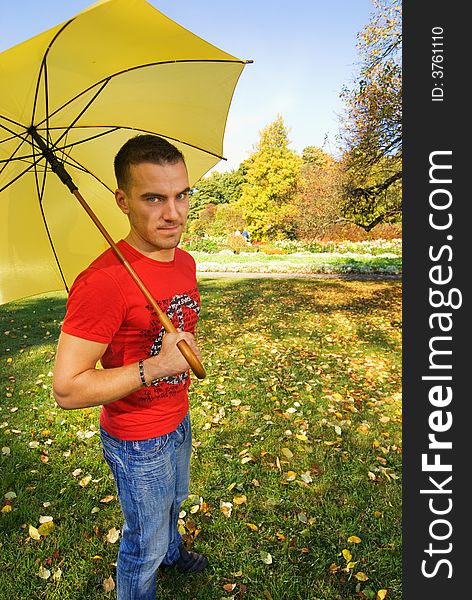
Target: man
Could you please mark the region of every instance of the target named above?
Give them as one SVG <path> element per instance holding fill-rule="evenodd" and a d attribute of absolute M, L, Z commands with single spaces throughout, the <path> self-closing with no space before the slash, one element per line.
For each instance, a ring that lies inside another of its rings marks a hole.
<path fill-rule="evenodd" d="M 190 187 L 184 158 L 179 150 L 162 138 L 150 135 L 139 135 L 126 142 L 116 156 L 114 164 L 118 187 L 114 195 L 118 206 L 129 219 L 130 232 L 118 246 L 158 302 L 178 329 L 178 333 L 166 333 L 142 293 L 110 248 L 78 276 L 70 291 L 65 318 L 58 344 L 53 384 L 56 401 L 62 408 L 71 409 L 101 405 L 100 430 L 104 456 L 113 474 L 124 518 L 124 522 L 117 564 L 117 600 L 156 600 L 156 571 L 160 565 L 175 565 L 179 570 L 193 572 L 203 570 L 209 563 L 205 557 L 185 549 L 176 527 L 181 503 L 188 494 L 191 445 L 191 431 L 188 410 L 189 365 L 175 345 L 184 338 L 200 360 L 200 354 L 193 335 L 200 307 L 193 257 L 177 247 L 187 219 Z M 95 368 L 99 360 L 103 368 Z"/>

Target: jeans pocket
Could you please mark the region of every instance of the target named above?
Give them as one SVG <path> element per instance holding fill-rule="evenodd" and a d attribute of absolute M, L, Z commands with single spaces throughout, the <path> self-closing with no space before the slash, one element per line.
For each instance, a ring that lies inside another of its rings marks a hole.
<path fill-rule="evenodd" d="M 161 436 L 144 440 L 130 442 L 127 453 L 129 460 L 150 460 L 164 450 L 170 438 L 169 433 Z"/>

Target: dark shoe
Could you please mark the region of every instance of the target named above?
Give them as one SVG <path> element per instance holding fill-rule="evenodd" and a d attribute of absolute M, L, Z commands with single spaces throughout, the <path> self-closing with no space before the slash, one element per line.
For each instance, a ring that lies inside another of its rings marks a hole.
<path fill-rule="evenodd" d="M 175 567 L 178 570 L 182 572 L 192 573 L 199 572 L 203 570 L 208 566 L 208 562 L 207 558 L 202 555 L 195 552 L 190 551 L 186 550 L 185 546 L 182 543 L 179 547 L 180 558 L 171 566 Z"/>

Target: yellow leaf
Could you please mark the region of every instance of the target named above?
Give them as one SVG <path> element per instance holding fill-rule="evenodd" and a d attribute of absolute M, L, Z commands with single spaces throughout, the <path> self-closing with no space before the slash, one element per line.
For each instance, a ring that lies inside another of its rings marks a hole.
<path fill-rule="evenodd" d="M 28 533 L 31 539 L 40 540 L 41 537 L 39 532 L 38 529 L 37 529 L 31 525 L 29 525 L 29 528 Z"/>
<path fill-rule="evenodd" d="M 252 523 L 245 523 L 246 526 L 253 531 L 258 531 L 258 526 Z"/>
<path fill-rule="evenodd" d="M 1 512 L 3 513 L 7 513 L 12 511 L 12 506 L 10 504 L 6 504 L 6 505 L 2 507 Z"/>
<path fill-rule="evenodd" d="M 92 478 L 92 476 L 91 475 L 87 475 L 79 481 L 79 485 L 82 487 L 86 487 L 90 482 Z"/>
<path fill-rule="evenodd" d="M 346 569 L 349 570 L 353 569 L 354 567 L 357 563 L 357 561 L 351 561 L 346 565 Z"/>
<path fill-rule="evenodd" d="M 352 535 L 354 536 L 350 536 L 347 541 L 351 543 L 355 543 L 357 544 L 361 542 L 361 540 L 358 536 Z"/>
<path fill-rule="evenodd" d="M 281 452 L 286 458 L 290 460 L 293 456 L 293 453 L 289 450 L 291 449 L 286 448 L 282 448 L 281 451 Z"/>
<path fill-rule="evenodd" d="M 179 523 L 177 527 L 178 531 L 181 534 L 179 535 L 184 535 L 186 534 L 186 530 L 184 526 L 185 525 L 183 525 Z"/>
<path fill-rule="evenodd" d="M 247 502 L 247 496 L 243 494 L 239 495 L 238 495 L 233 498 L 233 503 L 237 505 L 239 505 L 243 504 Z"/>
<path fill-rule="evenodd" d="M 308 437 L 304 434 L 297 434 L 295 435 L 296 439 L 297 439 L 301 441 L 307 441 L 308 439 Z"/>
<path fill-rule="evenodd" d="M 39 534 L 45 537 L 51 533 L 54 529 L 55 525 L 53 521 L 47 521 L 49 522 L 42 523 L 37 530 Z"/>
<path fill-rule="evenodd" d="M 359 572 L 355 574 L 356 579 L 357 579 L 360 581 L 366 581 L 368 580 L 368 576 L 363 572 Z"/>
<path fill-rule="evenodd" d="M 14 360 L 10 357 L 8 357 L 7 360 L 7 364 L 11 364 L 13 361 Z"/>
<path fill-rule="evenodd" d="M 347 562 L 351 561 L 352 557 L 352 556 L 351 552 L 347 549 L 343 549 L 342 552 L 343 557 L 344 557 Z"/>
<path fill-rule="evenodd" d="M 378 591 L 377 594 L 376 600 L 383 600 L 386 598 L 387 594 L 387 590 L 386 589 L 382 589 Z"/>

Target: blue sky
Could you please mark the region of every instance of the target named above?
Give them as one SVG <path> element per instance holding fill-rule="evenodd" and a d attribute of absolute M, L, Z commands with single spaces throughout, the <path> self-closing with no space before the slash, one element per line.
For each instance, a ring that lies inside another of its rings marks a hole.
<path fill-rule="evenodd" d="M 241 59 L 253 59 L 254 63 L 246 67 L 238 83 L 229 114 L 224 143 L 224 155 L 229 160 L 220 162 L 216 168 L 221 171 L 237 168 L 240 162 L 250 154 L 258 140 L 260 130 L 281 114 L 289 129 L 290 147 L 300 153 L 308 145 L 324 146 L 326 150 L 336 153 L 337 147 L 336 138 L 343 107 L 339 94 L 343 86 L 351 81 L 356 71 L 357 53 L 355 46 L 357 33 L 367 24 L 374 7 L 371 0 L 241 0 L 237 2 L 216 0 L 151 0 L 151 4 L 183 26 L 217 46 Z M 88 0 L 4 0 L 1 7 L 0 46 L 1 51 L 67 19 L 94 3 Z"/>

